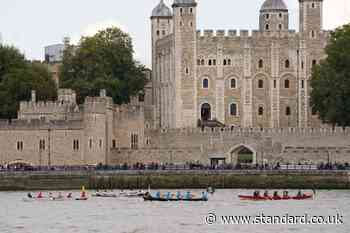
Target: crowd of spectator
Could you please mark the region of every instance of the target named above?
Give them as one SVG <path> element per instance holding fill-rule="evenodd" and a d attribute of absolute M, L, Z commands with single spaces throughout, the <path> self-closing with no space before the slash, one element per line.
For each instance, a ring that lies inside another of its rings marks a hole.
<path fill-rule="evenodd" d="M 150 163 L 148 164 L 138 163 L 130 165 L 125 163 L 118 165 L 113 165 L 115 166 L 99 164 L 95 166 L 90 165 L 84 166 L 32 166 L 23 164 L 7 165 L 0 165 L 0 172 L 31 171 L 92 171 L 139 171 L 150 170 L 154 171 L 161 170 L 207 170 L 350 170 L 350 166 L 349 163 L 322 163 L 318 165 L 308 165 L 296 164 L 298 165 L 282 164 L 278 163 L 274 165 L 267 165 L 269 164 L 261 165 L 237 164 L 235 165 L 229 164 L 205 165 L 198 163 L 172 164 L 164 163 Z"/>

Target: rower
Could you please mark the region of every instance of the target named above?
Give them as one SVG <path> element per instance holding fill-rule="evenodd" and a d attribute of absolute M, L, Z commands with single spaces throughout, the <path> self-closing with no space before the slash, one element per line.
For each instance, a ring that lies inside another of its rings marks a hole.
<path fill-rule="evenodd" d="M 265 198 L 270 196 L 269 195 L 269 194 L 267 190 L 264 192 L 264 196 Z"/>
<path fill-rule="evenodd" d="M 43 198 L 42 192 L 39 192 L 37 196 L 38 199 Z"/>
<path fill-rule="evenodd" d="M 297 195 L 298 199 L 299 198 L 303 197 L 303 195 L 301 191 L 300 189 Z"/>
<path fill-rule="evenodd" d="M 29 198 L 33 198 L 33 197 L 31 193 L 28 193 L 27 196 Z"/>
<path fill-rule="evenodd" d="M 278 191 L 275 191 L 273 195 L 274 198 L 279 198 Z"/>
<path fill-rule="evenodd" d="M 69 193 L 67 196 L 67 198 L 72 198 L 72 193 Z"/>

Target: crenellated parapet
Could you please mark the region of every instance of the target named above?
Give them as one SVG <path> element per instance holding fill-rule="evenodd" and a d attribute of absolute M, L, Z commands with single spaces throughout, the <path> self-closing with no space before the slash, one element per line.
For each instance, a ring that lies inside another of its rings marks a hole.
<path fill-rule="evenodd" d="M 203 129 L 199 128 L 193 128 L 171 129 L 160 129 L 154 132 L 161 134 L 170 134 L 201 135 L 205 134 L 210 135 L 216 135 L 221 134 L 225 135 L 246 136 L 260 136 L 264 137 L 279 136 L 338 136 L 336 135 L 345 136 L 350 136 L 350 127 L 344 128 L 339 127 L 333 128 L 231 128 L 227 127 L 225 128 L 207 128 Z"/>
<path fill-rule="evenodd" d="M 215 30 L 207 29 L 205 30 L 198 30 L 197 33 L 197 39 L 205 40 L 206 39 L 235 39 L 237 40 L 250 38 L 248 39 L 270 38 L 295 38 L 299 35 L 295 30 L 273 31 L 245 30 Z M 327 32 L 322 32 L 322 34 L 327 34 Z"/>
<path fill-rule="evenodd" d="M 83 122 L 80 120 L 53 120 L 48 122 L 48 121 L 37 119 L 22 120 L 18 119 L 13 119 L 15 120 L 0 120 L 0 130 L 78 130 L 83 129 Z"/>

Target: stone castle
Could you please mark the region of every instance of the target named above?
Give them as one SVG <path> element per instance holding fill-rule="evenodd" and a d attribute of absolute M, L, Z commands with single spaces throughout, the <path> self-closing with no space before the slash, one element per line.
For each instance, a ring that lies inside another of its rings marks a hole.
<path fill-rule="evenodd" d="M 197 3 L 193 0 L 174 0 L 172 10 L 161 0 L 151 14 L 152 36 L 152 74 L 148 73 L 149 82 L 143 94 L 133 99 L 130 104 L 121 106 L 115 105 L 104 89 L 98 97 L 87 97 L 82 105 L 77 105 L 75 91 L 67 89 L 59 89 L 57 102 L 37 102 L 35 90 L 30 101 L 21 101 L 17 120 L 5 120 L 0 122 L 0 164 L 23 163 L 42 166 L 61 165 L 111 164 L 158 163 L 183 164 L 189 162 L 217 165 L 227 163 L 244 165 L 287 163 L 317 164 L 323 162 L 341 163 L 350 162 L 350 129 L 330 128 L 322 124 L 317 115 L 310 107 L 309 101 L 311 68 L 325 57 L 324 49 L 330 34 L 322 29 L 322 0 L 300 0 L 300 29 L 298 33 L 289 29 L 289 17 L 288 10 L 283 0 L 266 0 L 261 8 L 259 30 L 251 32 L 242 29 L 238 34 L 235 30 L 223 31 L 204 30 L 204 34 L 196 29 Z M 204 127 L 209 125 L 221 127 Z"/>
<path fill-rule="evenodd" d="M 259 30 L 250 32 L 246 30 L 236 31 L 212 30 L 196 31 L 197 5 L 196 0 L 174 0 L 172 12 L 162 0 L 154 10 L 151 18 L 152 28 L 152 60 L 155 89 L 157 121 L 162 128 L 196 127 L 198 120 L 206 121 L 215 119 L 228 126 L 276 128 L 293 127 L 320 127 L 321 123 L 309 104 L 310 84 L 310 79 L 312 67 L 325 57 L 324 49 L 328 41 L 329 33 L 322 29 L 322 18 L 323 0 L 299 0 L 300 14 L 300 27 L 298 33 L 289 29 L 289 13 L 286 4 L 281 0 L 266 0 L 261 7 L 259 18 Z"/>

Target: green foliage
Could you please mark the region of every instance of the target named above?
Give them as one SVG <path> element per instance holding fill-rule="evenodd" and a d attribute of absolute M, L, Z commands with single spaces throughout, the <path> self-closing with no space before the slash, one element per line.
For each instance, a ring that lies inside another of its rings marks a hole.
<path fill-rule="evenodd" d="M 68 46 L 65 51 L 61 68 L 60 75 L 61 87 L 74 89 L 77 93 L 77 98 L 79 103 L 83 102 L 86 96 L 97 96 L 100 89 L 106 89 L 109 96 L 113 98 L 114 102 L 119 104 L 129 102 L 131 96 L 138 94 L 144 87 L 146 83 L 143 66 L 134 61 L 133 56 L 133 52 L 132 41 L 129 35 L 114 27 L 99 32 L 95 35 L 91 37 L 82 37 L 77 47 L 73 46 Z"/>
<path fill-rule="evenodd" d="M 331 33 L 331 38 L 326 50 L 328 57 L 318 65 L 314 66 L 311 84 L 312 88 L 311 99 L 311 104 L 313 108 L 319 115 L 322 120 L 335 126 L 336 125 L 344 127 L 346 126 L 350 126 L 350 52 L 350 24 L 349 24 L 337 29 Z"/>
<path fill-rule="evenodd" d="M 39 100 L 48 100 L 53 99 L 57 96 L 56 86 L 49 73 L 48 68 L 39 63 L 35 63 L 27 62 L 22 54 L 16 49 L 12 47 L 0 46 L 0 118 L 6 118 L 8 119 L 17 117 L 17 113 L 19 106 L 19 102 L 25 100 L 29 100 L 31 95 L 31 90 L 37 90 L 37 95 Z"/>

